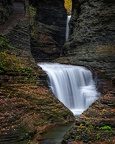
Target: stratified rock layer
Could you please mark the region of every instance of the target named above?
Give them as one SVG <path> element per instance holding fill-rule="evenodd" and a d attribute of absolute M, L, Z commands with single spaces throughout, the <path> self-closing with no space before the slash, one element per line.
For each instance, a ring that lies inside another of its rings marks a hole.
<path fill-rule="evenodd" d="M 115 91 L 111 92 L 110 92 L 103 97 L 102 97 L 89 107 L 89 109 L 84 112 L 80 117 L 76 119 L 76 122 L 74 126 L 66 135 L 62 143 L 63 144 L 81 144 L 85 143 L 90 144 L 108 144 L 106 143 L 114 144 L 115 142 L 115 120 L 114 122 L 115 116 Z"/>
<path fill-rule="evenodd" d="M 22 10 L 20 6 L 20 0 L 15 3 L 19 10 L 14 17 L 14 13 L 9 17 L 9 21 L 6 21 L 7 25 L 3 31 L 4 36 L 0 33 L 0 144 L 14 144 L 16 143 L 21 144 L 25 144 L 29 143 L 38 144 L 41 137 L 40 133 L 45 131 L 49 128 L 58 124 L 67 123 L 74 120 L 73 114 L 68 110 L 67 110 L 65 106 L 57 100 L 46 85 L 46 74 L 36 65 L 31 53 L 30 28 L 29 17 L 27 17 L 28 11 Z M 25 4 L 28 10 L 29 6 Z M 5 27 L 3 26 L 0 30 Z M 28 2 L 27 0 L 24 2 Z M 1 5 L 1 0 L 0 3 Z M 14 10 L 15 13 L 15 9 Z"/>
<path fill-rule="evenodd" d="M 56 0 L 48 0 L 50 1 L 44 0 L 39 0 L 36 5 L 36 6 L 33 5 L 37 10 L 35 17 L 34 23 L 32 26 L 31 33 L 32 31 L 32 53 L 35 59 L 37 60 L 50 59 L 54 59 L 60 56 L 61 48 L 62 47 L 65 41 L 65 37 L 66 21 L 67 15 L 66 11 L 64 7 L 64 0 L 54 1 Z"/>
<path fill-rule="evenodd" d="M 62 144 L 81 144 L 85 143 L 90 144 L 105 144 L 109 143 L 114 144 L 115 142 L 115 125 L 114 121 L 115 117 L 114 112 L 115 114 L 115 88 L 114 84 L 115 66 L 115 27 L 114 29 L 115 21 L 115 10 L 114 12 L 115 6 L 115 1 L 109 0 L 99 0 L 101 1 L 93 0 L 73 0 L 73 4 L 72 17 L 70 23 L 70 35 L 69 39 L 65 44 L 63 48 L 63 55 L 67 57 L 62 57 L 56 60 L 56 62 L 70 63 L 78 65 L 82 65 L 92 68 L 97 75 L 99 79 L 99 83 L 97 83 L 97 87 L 98 87 L 103 97 L 100 98 L 94 103 L 78 118 L 76 120 L 75 124 L 71 130 L 66 134 Z M 112 78 L 110 79 L 107 78 Z"/>
<path fill-rule="evenodd" d="M 68 57 L 68 61 L 78 64 L 90 65 L 91 67 L 95 67 L 101 70 L 99 71 L 105 73 L 106 76 L 110 77 L 114 76 L 115 70 L 115 26 L 114 28 L 115 22 L 115 10 L 114 12 L 115 6 L 115 1 L 109 0 L 99 0 L 101 1 L 93 0 L 83 0 L 75 1 L 73 0 L 74 4 L 72 15 L 72 18 L 70 22 L 70 32 L 71 34 L 67 43 L 66 42 L 63 48 L 63 54 Z"/>

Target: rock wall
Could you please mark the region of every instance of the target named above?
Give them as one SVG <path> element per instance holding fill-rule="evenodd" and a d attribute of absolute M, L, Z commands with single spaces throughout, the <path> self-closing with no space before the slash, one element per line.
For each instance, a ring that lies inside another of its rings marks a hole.
<path fill-rule="evenodd" d="M 45 83 L 46 74 L 37 66 L 31 54 L 31 33 L 30 29 L 31 17 L 29 20 L 28 13 L 29 15 L 28 8 L 29 10 L 28 0 L 25 0 L 26 12 L 23 6 L 24 6 L 21 0 L 16 0 L 13 6 L 13 12 L 9 18 L 1 28 L 0 30 L 4 29 L 2 35 L 0 32 L 0 106 L 1 104 L 0 111 L 0 144 L 7 144 L 11 143 L 12 144 L 16 143 L 25 144 L 29 143 L 38 144 L 41 137 L 41 133 L 45 131 L 49 128 L 53 126 L 58 124 L 67 123 L 74 120 L 72 113 L 67 109 L 66 109 L 64 105 L 58 101 L 48 88 Z M 18 13 L 14 12 L 18 9 Z"/>
<path fill-rule="evenodd" d="M 4 24 L 0 26 L 0 32 L 8 38 L 8 40 L 9 44 L 10 44 L 17 49 L 17 56 L 21 56 L 27 58 L 33 56 L 31 55 L 30 40 L 30 24 L 28 14 L 29 16 L 29 1 L 27 0 L 8 0 L 10 1 L 5 1 L 6 6 L 9 5 L 12 9 L 12 13 L 8 18 Z M 5 10 L 3 6 L 4 3 L 2 2 L 0 2 L 5 13 Z M 6 7 L 7 11 L 10 8 Z"/>
<path fill-rule="evenodd" d="M 62 143 L 63 144 L 69 144 L 67 143 L 74 144 L 84 144 L 82 143 L 91 144 L 108 144 L 106 143 L 114 144 L 115 142 L 114 133 L 115 135 L 115 126 L 114 128 L 115 123 L 114 121 L 115 117 L 114 112 L 115 108 L 114 107 L 115 97 L 114 92 L 112 92 L 105 95 L 105 96 L 100 98 L 100 99 L 90 106 L 88 110 L 87 110 L 76 119 L 76 122 L 73 128 L 66 134 Z"/>
<path fill-rule="evenodd" d="M 95 144 L 99 143 L 104 144 L 109 143 L 114 144 L 115 142 L 114 133 L 115 135 L 114 119 L 114 115 L 113 111 L 115 110 L 114 106 L 115 98 L 115 87 L 114 83 L 115 67 L 115 31 L 114 27 L 115 23 L 115 1 L 109 0 L 72 0 L 73 2 L 72 17 L 69 24 L 70 26 L 70 35 L 69 39 L 65 44 L 62 51 L 64 56 L 56 60 L 56 62 L 71 63 L 77 65 L 82 65 L 87 66 L 91 68 L 96 72 L 99 79 L 99 83 L 98 83 L 97 87 L 100 87 L 100 91 L 102 95 L 98 100 L 94 103 L 82 114 L 77 118 L 75 124 L 71 130 L 66 134 L 61 144 L 68 144 L 66 143 L 77 144 L 81 144 L 85 143 L 90 144 Z M 111 80 L 108 78 L 112 78 Z"/>
<path fill-rule="evenodd" d="M 13 11 L 12 8 L 12 4 L 10 0 L 9 1 L 5 0 L 1 0 L 0 3 L 0 25 L 4 24 L 6 20 L 7 20 L 9 16 L 12 12 Z"/>
<path fill-rule="evenodd" d="M 37 10 L 35 18 L 34 24 L 32 27 L 32 34 L 34 31 L 34 34 L 32 36 L 32 53 L 35 59 L 38 60 L 49 59 L 53 59 L 59 57 L 61 49 L 65 41 L 65 37 L 66 19 L 67 15 L 66 11 L 64 7 L 64 0 L 54 1 L 56 0 L 48 0 L 50 1 L 45 0 L 41 0 L 36 2 L 36 8 Z M 33 6 L 35 7 L 34 4 Z"/>
<path fill-rule="evenodd" d="M 115 53 L 115 27 L 114 29 L 115 21 L 115 10 L 114 12 L 115 6 L 115 1 L 109 0 L 99 0 L 101 1 L 95 0 L 76 0 L 78 1 L 73 0 L 73 4 L 72 17 L 70 23 L 70 36 L 68 42 L 66 42 L 63 48 L 63 55 L 68 57 L 68 61 L 71 62 L 78 64 L 89 65 L 96 68 L 100 71 L 101 75 L 105 74 L 106 76 L 110 78 L 110 77 L 114 76 L 115 70 L 115 57 L 114 59 Z"/>

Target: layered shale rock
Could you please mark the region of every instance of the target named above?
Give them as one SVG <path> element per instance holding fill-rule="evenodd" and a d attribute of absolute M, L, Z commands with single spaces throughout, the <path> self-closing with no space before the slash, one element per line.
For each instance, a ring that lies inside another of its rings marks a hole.
<path fill-rule="evenodd" d="M 73 0 L 73 4 L 72 17 L 69 24 L 70 26 L 70 35 L 69 39 L 65 44 L 63 48 L 63 54 L 65 57 L 58 58 L 56 61 L 60 62 L 76 64 L 77 65 L 82 65 L 91 67 L 97 74 L 100 80 L 97 86 L 98 86 L 102 96 L 94 103 L 78 118 L 76 120 L 75 124 L 71 130 L 66 134 L 64 139 L 62 143 L 65 144 L 77 144 L 77 143 L 81 144 L 86 143 L 91 144 L 95 144 L 99 143 L 104 144 L 109 143 L 114 144 L 115 142 L 114 135 L 115 137 L 115 132 L 114 121 L 115 117 L 114 113 L 115 109 L 115 88 L 114 84 L 115 66 L 115 31 L 114 27 L 115 23 L 114 18 L 115 14 L 114 10 L 115 2 L 111 0 L 99 0 L 101 1 L 93 0 L 76 0 L 78 1 Z"/>
<path fill-rule="evenodd" d="M 7 26 L 5 32 L 3 29 L 4 35 L 0 34 L 0 106 L 1 104 L 0 111 L 0 144 L 7 144 L 11 143 L 12 144 L 16 143 L 21 144 L 34 143 L 39 143 L 39 140 L 41 137 L 40 133 L 46 131 L 50 127 L 54 126 L 57 124 L 67 123 L 74 120 L 74 118 L 71 112 L 65 108 L 65 106 L 58 101 L 51 92 L 48 87 L 44 83 L 46 76 L 42 70 L 38 68 L 31 54 L 31 50 L 30 31 L 30 22 L 27 16 L 27 12 L 23 11 L 25 16 L 19 15 L 23 13 L 16 14 L 13 20 L 12 14 L 8 21 Z M 18 12 L 22 12 L 19 6 L 18 8 Z M 18 7 L 20 4 L 16 2 L 16 4 Z M 30 7 L 25 4 L 28 9 Z M 20 0 L 17 2 L 21 2 Z"/>
<path fill-rule="evenodd" d="M 36 2 L 36 6 L 33 3 L 33 7 L 36 7 L 36 13 L 34 24 L 32 26 L 32 43 L 31 41 L 32 47 L 32 53 L 35 59 L 37 60 L 49 59 L 53 59 L 59 57 L 61 51 L 61 47 L 62 47 L 65 41 L 65 37 L 66 19 L 66 11 L 64 7 L 64 1 L 62 0 L 56 1 L 52 0 L 46 1 L 48 0 L 41 0 Z"/>
<path fill-rule="evenodd" d="M 114 111 L 115 113 L 115 91 L 111 91 L 113 92 L 110 92 L 103 97 L 102 97 L 97 101 L 89 107 L 89 109 L 84 112 L 80 117 L 76 119 L 76 122 L 73 128 L 66 134 L 62 144 L 81 144 L 85 143 L 90 144 L 108 144 L 106 143 L 114 144 L 115 142 L 114 135 L 115 137 L 115 121 L 114 123 L 115 116 Z"/>
<path fill-rule="evenodd" d="M 72 17 L 70 23 L 70 36 L 68 42 L 66 42 L 63 48 L 63 54 L 68 57 L 68 60 L 66 59 L 65 57 L 65 61 L 67 60 L 67 61 L 72 62 L 78 64 L 90 65 L 91 67 L 95 67 L 100 70 L 100 74 L 104 74 L 108 77 L 110 78 L 110 77 L 114 76 L 115 70 L 115 57 L 114 59 L 115 53 L 115 27 L 114 29 L 115 21 L 115 10 L 114 12 L 115 6 L 115 1 L 109 0 L 103 0 L 99 1 L 95 0 L 79 0 L 77 1 L 73 0 L 73 4 Z"/>

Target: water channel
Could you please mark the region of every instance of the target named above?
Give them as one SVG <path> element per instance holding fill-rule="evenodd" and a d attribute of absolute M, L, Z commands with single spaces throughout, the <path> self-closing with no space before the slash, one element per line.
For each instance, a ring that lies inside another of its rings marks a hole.
<path fill-rule="evenodd" d="M 74 123 L 69 123 L 71 124 L 59 126 L 56 126 L 47 132 L 42 135 L 44 139 L 39 143 L 41 144 L 61 144 L 61 142 L 63 138 L 63 137 L 67 132 L 68 131 L 71 129 Z"/>

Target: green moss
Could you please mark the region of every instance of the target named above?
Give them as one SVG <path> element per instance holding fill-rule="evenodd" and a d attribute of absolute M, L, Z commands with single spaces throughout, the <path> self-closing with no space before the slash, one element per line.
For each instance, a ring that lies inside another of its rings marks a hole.
<path fill-rule="evenodd" d="M 31 27 L 31 32 L 33 36 L 35 32 L 36 33 L 36 31 L 34 31 L 32 27 L 34 24 L 35 20 L 34 20 L 37 10 L 33 5 L 30 5 L 29 8 L 30 19 L 29 19 Z"/>
<path fill-rule="evenodd" d="M 30 4 L 29 9 L 30 15 L 33 16 L 36 14 L 37 9 L 31 5 Z"/>
<path fill-rule="evenodd" d="M 34 70 L 31 68 L 27 66 L 22 63 L 21 59 L 18 58 L 14 55 L 10 54 L 6 51 L 1 51 L 0 54 L 0 73 L 10 71 L 11 73 L 11 70 L 14 74 L 15 76 L 15 74 L 18 75 L 24 75 L 29 76 L 34 75 Z"/>
<path fill-rule="evenodd" d="M 27 60 L 25 58 L 17 56 L 16 51 L 16 49 L 12 46 L 9 44 L 8 43 L 8 39 L 4 36 L 1 34 L 0 35 L 0 74 L 7 74 L 13 76 L 14 76 L 16 77 L 12 79 L 14 79 L 18 82 L 25 83 L 35 82 L 37 73 L 36 74 L 36 70 L 33 67 L 33 66 L 29 64 Z"/>

